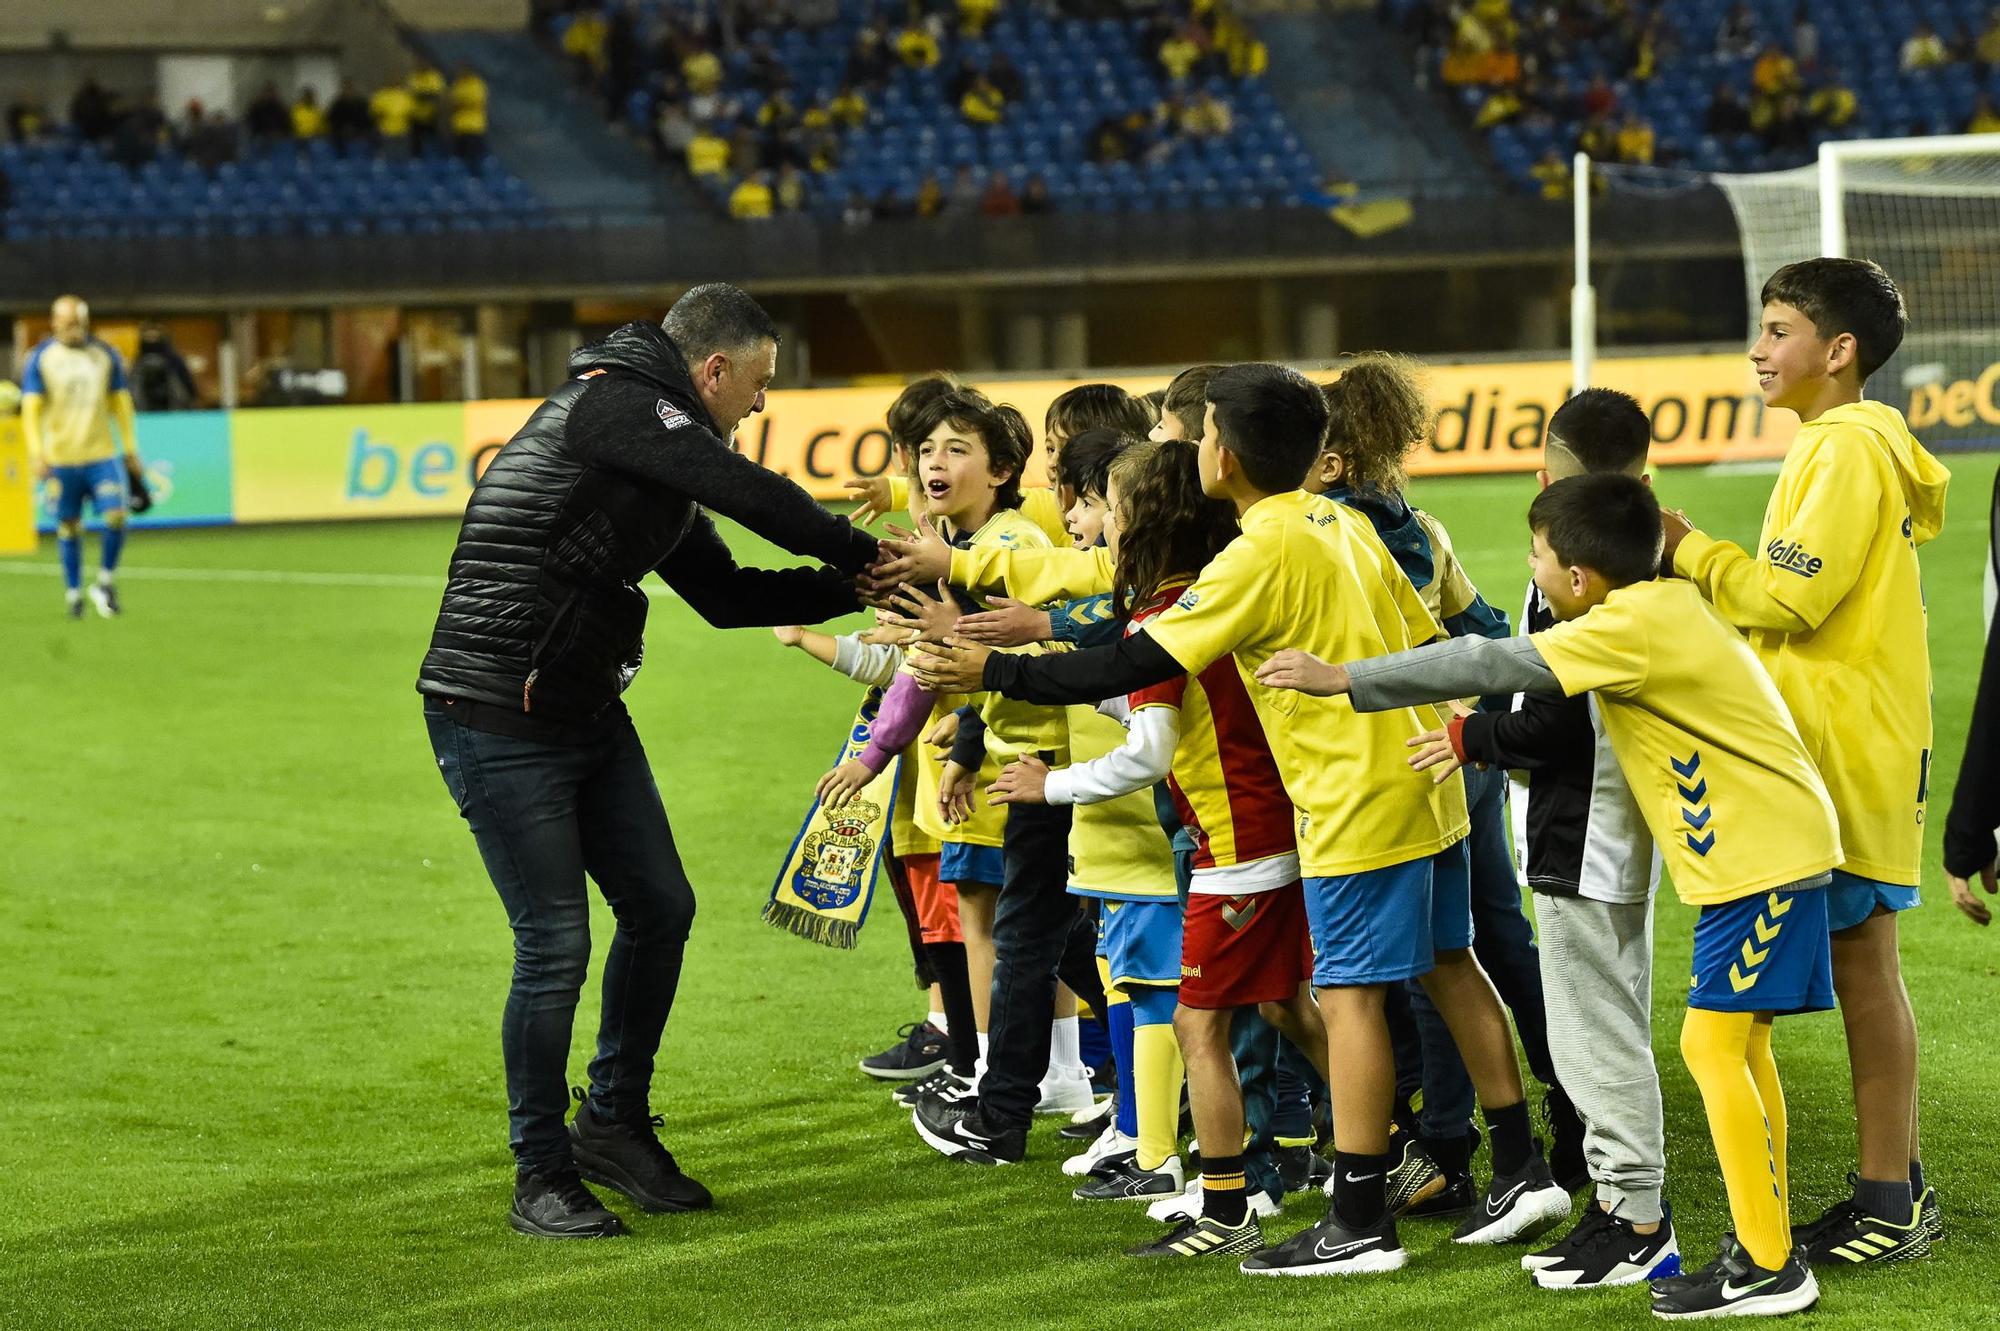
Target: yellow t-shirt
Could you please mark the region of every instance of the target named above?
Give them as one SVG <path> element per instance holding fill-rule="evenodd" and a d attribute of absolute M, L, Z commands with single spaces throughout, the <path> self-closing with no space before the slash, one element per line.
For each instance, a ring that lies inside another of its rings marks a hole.
<path fill-rule="evenodd" d="M 459 135 L 485 134 L 488 128 L 488 86 L 482 78 L 468 74 L 454 80 L 449 89 L 450 111 L 450 127 L 453 133 Z"/>
<path fill-rule="evenodd" d="M 696 176 L 710 176 L 722 174 L 727 168 L 730 155 L 730 147 L 727 141 L 718 136 L 703 133 L 690 140 L 685 151 L 689 172 Z"/>
<path fill-rule="evenodd" d="M 434 68 L 420 68 L 409 75 L 406 86 L 411 95 L 413 120 L 419 125 L 427 127 L 435 122 L 438 103 L 446 90 L 446 81 L 441 71 Z"/>
<path fill-rule="evenodd" d="M 937 752 L 924 744 L 921 735 L 903 751 L 891 818 L 891 844 L 894 855 L 903 856 L 939 853 L 940 840 L 920 825 L 916 813 L 927 769 L 929 778 L 928 796 L 930 807 L 935 809 L 941 763 L 930 760 L 930 754 Z"/>
<path fill-rule="evenodd" d="M 1932 738 L 1931 680 L 1925 611 L 1917 549 L 1941 529 L 1949 471 L 1911 436 L 1899 411 L 1879 402 L 1837 406 L 1800 428 L 1779 473 L 1765 516 L 1757 556 L 1696 531 L 1681 541 L 1674 570 L 1694 583 L 1727 621 L 1745 632 L 1783 697 L 1838 811 L 1846 872 L 1897 885 L 1919 884 Z"/>
<path fill-rule="evenodd" d="M 1833 803 L 1777 688 L 1740 635 L 1686 582 L 1654 579 L 1620 588 L 1582 616 L 1528 636 L 1568 695 L 1594 692 L 1608 741 L 1683 901 L 1693 905 L 1723 904 L 1817 875 L 1842 863 Z"/>
<path fill-rule="evenodd" d="M 1076 894 L 1127 898 L 1172 900 L 1178 895 L 1171 847 L 1159 823 L 1151 787 L 1108 800 L 1074 805 L 1069 843 L 1069 889 Z M 1072 764 L 1086 762 L 1112 752 L 1125 744 L 1125 728 L 1087 704 L 1066 708 Z"/>
<path fill-rule="evenodd" d="M 400 85 L 388 85 L 376 91 L 370 98 L 369 108 L 378 131 L 383 137 L 398 138 L 407 135 L 415 112 L 415 103 L 407 89 Z"/>
<path fill-rule="evenodd" d="M 41 460 L 51 466 L 77 466 L 115 457 L 118 451 L 112 432 L 112 409 L 116 393 L 130 391 L 123 360 L 111 346 L 94 338 L 75 348 L 49 337 L 31 351 L 23 369 L 21 388 L 24 397 L 38 397 L 41 402 L 39 425 Z"/>
<path fill-rule="evenodd" d="M 744 180 L 736 186 L 729 199 L 729 210 L 732 217 L 738 219 L 762 219 L 771 217 L 774 209 L 774 194 L 768 186 L 753 178 Z"/>
<path fill-rule="evenodd" d="M 327 122 L 324 109 L 315 103 L 300 101 L 290 107 L 290 119 L 294 136 L 300 139 L 316 138 L 326 134 Z"/>
<path fill-rule="evenodd" d="M 1062 708 L 1021 702 L 998 694 L 979 694 L 980 715 L 987 725 L 986 753 L 1008 760 L 1030 753 L 1052 753 L 1051 767 L 1069 764 L 1067 716 Z M 1032 549 L 1049 547 L 1048 536 L 1018 509 L 1000 509 L 970 538 L 973 548 Z M 1001 650 L 1038 655 L 1048 649 L 1042 643 Z"/>
<path fill-rule="evenodd" d="M 1441 724 L 1436 709 L 1427 707 L 1358 714 L 1347 697 L 1321 698 L 1258 686 L 1253 671 L 1279 650 L 1296 647 L 1333 662 L 1362 659 L 1424 645 L 1443 633 L 1365 516 L 1329 499 L 1296 491 L 1262 499 L 1241 516 L 1242 533 L 1216 557 L 1175 604 L 1146 624 L 1144 631 L 1192 674 L 1224 656 L 1233 654 L 1295 809 L 1302 872 L 1311 878 L 1345 875 L 1419 859 L 1454 845 L 1469 830 L 1463 783 L 1411 780 L 1406 741 Z"/>

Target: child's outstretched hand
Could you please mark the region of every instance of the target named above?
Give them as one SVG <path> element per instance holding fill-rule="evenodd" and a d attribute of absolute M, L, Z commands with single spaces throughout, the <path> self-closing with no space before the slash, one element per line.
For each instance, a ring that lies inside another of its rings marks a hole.
<path fill-rule="evenodd" d="M 942 771 L 940 778 L 939 801 L 940 811 L 946 823 L 955 826 L 968 820 L 972 813 L 972 798 L 977 772 L 949 760 Z"/>
<path fill-rule="evenodd" d="M 823 776 L 817 785 L 816 793 L 823 806 L 829 809 L 839 809 L 851 800 L 874 779 L 875 774 L 858 757 L 849 759 Z"/>
<path fill-rule="evenodd" d="M 1661 565 L 1663 572 L 1671 572 L 1679 543 L 1693 531 L 1691 521 L 1682 509 L 1662 509 L 1663 547 Z"/>
<path fill-rule="evenodd" d="M 955 742 L 960 725 L 960 719 L 957 711 L 947 713 L 937 721 L 925 735 L 924 742 L 934 747 L 948 750 Z"/>
<path fill-rule="evenodd" d="M 920 684 L 928 691 L 943 693 L 975 693 L 983 690 L 983 669 L 992 649 L 980 645 L 963 643 L 953 637 L 937 643 L 921 643 L 913 648 L 909 659 Z"/>
<path fill-rule="evenodd" d="M 1285 649 L 1276 653 L 1256 669 L 1256 680 L 1266 688 L 1291 690 L 1322 697 L 1346 694 L 1350 688 L 1349 674 L 1344 666 L 1330 664 L 1309 653 L 1296 649 Z"/>
<path fill-rule="evenodd" d="M 1414 771 L 1432 770 L 1434 784 L 1441 784 L 1463 766 L 1447 730 L 1440 728 L 1423 733 L 1406 741 L 1406 746 L 1418 751 L 1407 760 Z"/>
<path fill-rule="evenodd" d="M 988 805 L 1046 803 L 1045 791 L 1049 768 L 1039 759 L 1031 755 L 1020 758 L 1003 769 L 988 788 Z"/>
<path fill-rule="evenodd" d="M 883 621 L 915 631 L 920 639 L 939 642 L 951 632 L 959 617 L 959 607 L 945 582 L 937 583 L 937 595 L 933 597 L 910 586 L 900 587 L 890 598 L 890 608 Z"/>
<path fill-rule="evenodd" d="M 851 522 L 857 526 L 865 526 L 892 510 L 892 489 L 890 480 L 886 477 L 847 480 L 843 485 L 856 500 L 857 505 L 850 515 Z"/>
<path fill-rule="evenodd" d="M 907 531 L 891 525 L 887 529 L 889 537 L 880 543 L 883 555 L 870 571 L 870 576 L 878 583 L 921 582 L 926 583 L 948 579 L 950 574 L 951 547 L 937 531 L 928 514 L 917 517 L 915 531 Z"/>
<path fill-rule="evenodd" d="M 991 609 L 958 618 L 953 632 L 965 641 L 996 647 L 1017 647 L 1050 639 L 1051 623 L 1047 612 L 1009 598 L 996 596 L 985 599 Z"/>
<path fill-rule="evenodd" d="M 786 626 L 773 626 L 772 631 L 777 641 L 782 645 L 788 647 L 798 647 L 802 639 L 804 630 L 802 625 L 790 625 Z"/>

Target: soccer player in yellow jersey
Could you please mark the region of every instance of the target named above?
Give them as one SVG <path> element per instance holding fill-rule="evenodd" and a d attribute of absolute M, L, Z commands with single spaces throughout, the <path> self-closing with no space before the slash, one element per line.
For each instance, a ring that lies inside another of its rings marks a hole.
<path fill-rule="evenodd" d="M 1653 1312 L 1669 1319 L 1789 1313 L 1809 1307 L 1819 1297 L 1815 1278 L 1793 1245 L 1786 1205 L 1786 1119 L 1770 1038 L 1775 1015 L 1827 1009 L 1834 1002 L 1825 887 L 1842 854 L 1833 804 L 1778 691 L 1742 638 L 1688 584 L 1656 578 L 1661 542 L 1659 506 L 1649 487 L 1631 475 L 1595 474 L 1556 481 L 1529 508 L 1534 579 L 1559 621 L 1547 630 L 1512 639 L 1461 638 L 1377 660 L 1332 665 L 1302 652 L 1279 653 L 1257 671 L 1262 684 L 1325 696 L 1349 695 L 1361 713 L 1498 690 L 1596 695 L 1607 736 L 1684 901 L 1699 908 L 1682 1051 L 1704 1100 L 1734 1223 L 1717 1259 L 1697 1272 L 1653 1280 Z"/>
<path fill-rule="evenodd" d="M 57 532 L 68 614 L 75 619 L 83 614 L 81 517 L 86 497 L 104 524 L 99 575 L 88 591 L 92 605 L 106 618 L 120 613 L 114 578 L 124 544 L 128 505 L 127 478 L 139 474 L 134 405 L 123 359 L 115 349 L 91 335 L 89 308 L 81 298 L 65 294 L 51 306 L 52 335 L 30 350 L 22 378 L 22 422 L 36 479 L 55 488 Z M 115 416 L 119 438 L 113 439 L 112 422 Z"/>
<path fill-rule="evenodd" d="M 1745 632 L 1783 696 L 1832 794 L 1846 856 L 1828 894 L 1835 986 L 1847 1035 L 1858 1133 L 1858 1175 L 1853 1196 L 1837 1202 L 1799 1235 L 1814 1263 L 1892 1261 L 1923 1254 L 1940 1225 L 1935 1194 L 1924 1182 L 1918 1146 L 1916 1027 L 1899 964 L 1897 913 L 1917 905 L 1932 740 L 1931 677 L 1918 549 L 1942 527 L 1949 472 L 1912 437 L 1898 410 L 1862 399 L 1864 382 L 1899 346 L 1907 322 L 1901 294 L 1885 272 L 1866 260 L 1818 258 L 1780 268 L 1763 287 L 1763 328 L 1750 353 L 1767 406 L 1796 412 L 1802 424 L 1779 472 L 1754 555 L 1667 516 L 1666 548 L 1673 572 L 1690 580 L 1726 620 Z"/>
<path fill-rule="evenodd" d="M 1438 723 L 1434 708 L 1361 717 L 1343 702 L 1302 701 L 1263 687 L 1251 690 L 1294 807 L 1308 914 L 1318 955 L 1313 978 L 1328 1031 L 1329 1061 L 1342 1069 L 1332 1088 L 1336 1156 L 1332 1200 L 1325 1220 L 1241 1264 L 1246 1274 L 1301 1275 L 1395 1270 L 1407 1261 L 1385 1198 L 1393 1066 L 1383 1005 L 1386 985 L 1421 976 L 1453 1032 L 1486 1110 L 1494 1151 L 1494 1183 L 1456 1237 L 1487 1244 L 1528 1236 L 1568 1216 L 1569 1198 L 1554 1182 L 1531 1132 L 1510 1033 L 1492 987 L 1470 952 L 1471 920 L 1462 855 L 1445 856 L 1467 833 L 1463 787 L 1450 783 L 1412 792 L 1401 755 L 1406 740 Z M 1320 449 L 1329 417 L 1319 388 L 1285 367 L 1247 363 L 1212 376 L 1198 452 L 1202 489 L 1236 504 L 1242 531 L 1173 606 L 1115 646 L 1038 660 L 988 656 L 979 681 L 988 689 L 1047 703 L 1097 698 L 1201 671 L 1228 655 L 1246 677 L 1274 653 L 1302 639 L 1344 658 L 1393 651 L 1437 638 L 1441 630 L 1364 515 L 1297 489 Z M 955 680 L 960 663 L 950 650 L 920 661 L 920 677 Z"/>

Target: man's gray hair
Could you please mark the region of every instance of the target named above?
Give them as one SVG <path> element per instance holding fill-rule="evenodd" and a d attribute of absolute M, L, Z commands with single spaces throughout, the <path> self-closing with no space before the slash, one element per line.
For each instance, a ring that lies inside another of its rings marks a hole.
<path fill-rule="evenodd" d="M 692 368 L 716 352 L 735 353 L 767 340 L 777 342 L 780 333 L 767 312 L 747 293 L 728 283 L 710 283 L 691 288 L 676 301 L 663 320 L 662 328 Z"/>

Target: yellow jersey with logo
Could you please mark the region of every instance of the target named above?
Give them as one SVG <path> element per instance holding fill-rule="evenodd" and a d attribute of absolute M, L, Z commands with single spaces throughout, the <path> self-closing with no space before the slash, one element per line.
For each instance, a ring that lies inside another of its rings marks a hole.
<path fill-rule="evenodd" d="M 115 393 L 129 391 L 126 367 L 118 351 L 94 337 L 74 348 L 50 337 L 31 350 L 20 382 L 23 395 L 41 397 L 40 431 L 41 459 L 50 466 L 77 466 L 115 457 L 118 451 L 112 429 L 112 406 Z"/>
<path fill-rule="evenodd" d="M 1693 586 L 1684 581 L 1652 579 L 1619 589 L 1579 617 L 1528 636 L 1568 696 L 1594 694 L 1608 741 L 1683 901 L 1695 905 L 1721 904 L 1815 876 L 1841 864 L 1841 841 L 1833 803 L 1777 688 L 1751 648 Z"/>
<path fill-rule="evenodd" d="M 1110 800 L 1074 805 L 1069 844 L 1069 888 L 1072 893 L 1127 899 L 1175 899 L 1177 892 L 1172 849 L 1159 820 L 1151 786 Z M 1127 732 L 1120 723 L 1087 704 L 1067 707 L 1071 763 L 1083 763 L 1110 753 L 1123 746 Z"/>
<path fill-rule="evenodd" d="M 991 693 L 978 694 L 979 712 L 987 727 L 986 742 L 987 754 L 1005 761 L 1030 753 L 1048 754 L 1051 767 L 1068 765 L 1068 723 L 1064 708 L 1027 703 Z M 1019 509 L 999 509 L 971 536 L 970 545 L 975 548 L 1021 549 L 1050 548 L 1048 535 Z M 1037 655 L 1046 650 L 1045 644 L 1033 644 L 1000 650 Z"/>
<path fill-rule="evenodd" d="M 1780 469 L 1754 556 L 1729 543 L 1693 532 L 1678 547 L 1674 569 L 1695 584 L 1727 621 L 1745 632 L 1786 703 L 1838 813 L 1846 872 L 1896 885 L 1919 883 L 1932 742 L 1931 673 L 1917 548 L 1941 530 L 1949 473 L 1909 432 L 1899 411 L 1883 403 L 1861 402 L 1836 407 L 1801 427 Z"/>
<path fill-rule="evenodd" d="M 1457 843 L 1469 829 L 1463 783 L 1414 780 L 1407 765 L 1407 740 L 1442 724 L 1431 706 L 1358 714 L 1347 697 L 1321 698 L 1257 685 L 1254 670 L 1281 649 L 1297 648 L 1338 663 L 1420 647 L 1443 632 L 1366 517 L 1333 500 L 1296 491 L 1263 498 L 1242 515 L 1240 532 L 1175 603 L 1145 625 L 1144 631 L 1193 675 L 1225 656 L 1233 656 L 1296 811 L 1301 871 L 1310 878 L 1346 875 L 1420 859 Z"/>

